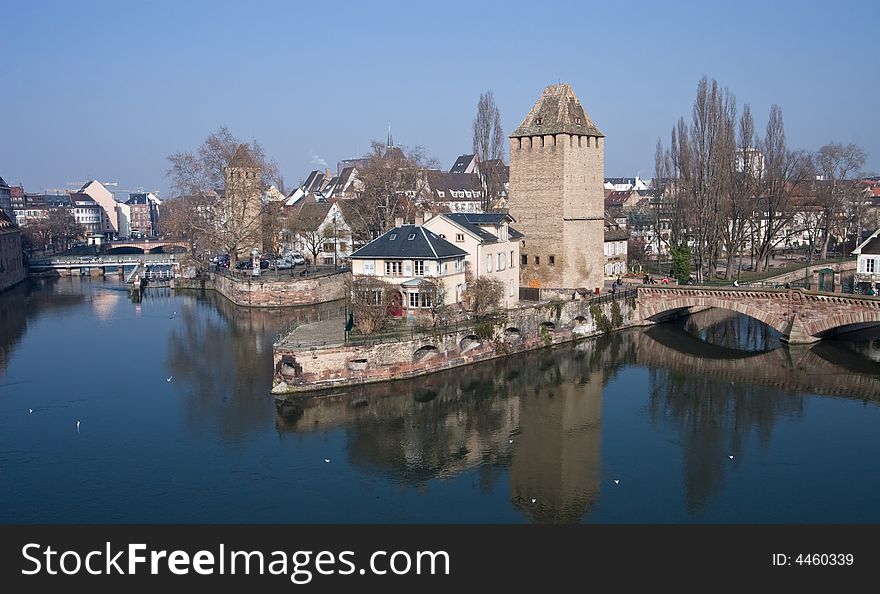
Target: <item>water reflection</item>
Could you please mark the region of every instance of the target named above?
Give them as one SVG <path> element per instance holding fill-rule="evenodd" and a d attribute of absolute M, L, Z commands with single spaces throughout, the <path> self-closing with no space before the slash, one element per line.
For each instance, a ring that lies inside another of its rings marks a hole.
<path fill-rule="evenodd" d="M 272 347 L 280 327 L 292 320 L 309 319 L 335 311 L 341 304 L 324 304 L 317 306 L 277 309 L 248 308 L 237 306 L 213 291 L 192 291 L 186 292 L 176 316 L 180 319 L 168 335 L 167 366 L 174 380 L 185 386 L 185 420 L 189 426 L 217 432 L 225 438 L 237 439 L 265 425 L 267 408 L 271 405 L 270 391 L 272 383 Z M 142 303 L 147 304 L 151 300 L 171 298 L 171 289 L 152 289 L 145 292 Z"/>
<path fill-rule="evenodd" d="M 27 330 L 28 324 L 35 321 L 44 314 L 62 310 L 81 303 L 85 301 L 80 279 L 64 279 L 46 278 L 28 280 L 0 293 L 0 379 L 4 375 L 8 364 L 19 342 Z"/>
<path fill-rule="evenodd" d="M 674 433 L 680 446 L 685 507 L 697 516 L 722 489 L 727 475 L 752 435 L 761 451 L 768 449 L 780 418 L 802 419 L 809 393 L 827 393 L 875 400 L 880 393 L 880 373 L 847 374 L 826 351 L 852 359 L 854 352 L 829 343 L 817 351 L 782 348 L 753 352 L 707 344 L 674 325 L 659 325 L 646 330 L 631 331 L 550 350 L 535 352 L 391 385 L 372 385 L 315 397 L 292 397 L 278 405 L 277 424 L 280 431 L 309 432 L 345 427 L 349 460 L 371 472 L 381 472 L 413 486 L 476 468 L 484 489 L 494 485 L 501 468 L 509 471 L 509 501 L 527 520 L 546 523 L 568 523 L 586 520 L 600 499 L 602 482 L 602 413 L 607 383 L 624 367 L 647 367 L 649 391 L 646 408 L 651 424 L 666 433 Z M 714 335 L 733 337 L 729 332 L 745 326 L 744 343 L 749 347 L 764 347 L 773 344 L 770 334 L 746 326 L 759 323 L 739 315 L 737 320 L 720 322 Z"/>
<path fill-rule="evenodd" d="M 716 308 L 710 308 L 687 316 L 671 323 L 674 327 L 678 327 L 695 336 L 704 342 L 716 346 L 750 352 L 761 352 L 771 350 L 782 346 L 781 336 L 779 332 L 770 326 L 758 322 L 752 318 L 733 311 Z"/>

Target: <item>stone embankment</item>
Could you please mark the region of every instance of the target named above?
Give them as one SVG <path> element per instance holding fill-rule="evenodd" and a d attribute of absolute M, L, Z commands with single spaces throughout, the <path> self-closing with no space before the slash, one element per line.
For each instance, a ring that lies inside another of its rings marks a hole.
<path fill-rule="evenodd" d="M 272 392 L 277 395 L 316 391 L 355 385 L 414 377 L 525 351 L 542 348 L 627 327 L 643 325 L 636 306 L 635 290 L 588 300 L 556 301 L 511 309 L 501 316 L 427 328 L 409 332 L 353 338 L 337 332 L 341 339 L 328 341 L 326 332 L 321 333 L 323 341 L 308 341 L 308 327 L 300 327 L 288 337 L 277 342 L 274 349 L 275 373 Z M 339 320 L 340 329 L 345 321 Z"/>
<path fill-rule="evenodd" d="M 237 277 L 229 273 L 211 273 L 204 279 L 175 278 L 172 282 L 172 289 L 208 289 L 216 291 L 237 305 L 252 307 L 286 307 L 316 304 L 340 300 L 345 297 L 346 280 L 351 276 L 349 271 L 334 271 L 306 276 L 267 275 L 262 277 Z"/>

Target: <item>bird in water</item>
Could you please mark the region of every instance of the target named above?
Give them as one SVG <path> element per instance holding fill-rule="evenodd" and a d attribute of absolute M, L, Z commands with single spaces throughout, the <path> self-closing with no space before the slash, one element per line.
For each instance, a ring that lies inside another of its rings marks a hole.
<path fill-rule="evenodd" d="M 33 409 L 31 408 L 27 409 L 29 410 L 29 414 L 32 414 L 33 413 Z"/>
<path fill-rule="evenodd" d="M 81 422 L 82 421 L 78 420 L 76 422 L 76 429 L 78 433 L 79 433 Z"/>
<path fill-rule="evenodd" d="M 166 380 L 168 382 L 170 382 L 172 380 L 173 376 L 169 376 Z"/>
<path fill-rule="evenodd" d="M 329 459 L 324 459 L 325 464 L 326 463 L 330 463 L 331 460 Z"/>

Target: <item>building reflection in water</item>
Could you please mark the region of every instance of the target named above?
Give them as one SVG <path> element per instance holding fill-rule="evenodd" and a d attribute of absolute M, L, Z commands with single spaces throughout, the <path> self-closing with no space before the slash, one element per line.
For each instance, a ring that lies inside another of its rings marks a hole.
<path fill-rule="evenodd" d="M 8 363 L 26 330 L 28 325 L 46 313 L 61 310 L 84 303 L 85 297 L 80 291 L 80 279 L 35 278 L 27 280 L 0 293 L 0 379 L 5 374 Z"/>
<path fill-rule="evenodd" d="M 428 481 L 475 469 L 484 488 L 491 488 L 507 472 L 510 503 L 531 521 L 545 523 L 583 522 L 600 499 L 602 479 L 602 411 L 605 386 L 624 367 L 647 367 L 650 381 L 647 409 L 653 424 L 671 429 L 680 436 L 686 505 L 696 515 L 722 487 L 730 465 L 728 456 L 740 453 L 749 437 L 754 435 L 760 447 L 767 447 L 780 417 L 800 418 L 805 411 L 806 394 L 836 394 L 875 399 L 880 392 L 879 374 L 846 374 L 840 357 L 855 358 L 855 351 L 822 344 L 838 357 L 836 362 L 807 348 L 757 349 L 775 344 L 775 336 L 763 329 L 750 328 L 747 317 L 716 316 L 722 328 L 714 327 L 712 315 L 691 322 L 702 324 L 695 336 L 674 325 L 659 325 L 646 330 L 634 330 L 549 350 L 538 351 L 407 381 L 366 386 L 310 397 L 290 397 L 276 407 L 279 431 L 316 431 L 344 427 L 350 462 L 422 488 Z M 726 346 L 708 345 L 699 336 L 727 336 Z M 743 351 L 732 333 L 742 329 Z"/>
<path fill-rule="evenodd" d="M 238 307 L 213 291 L 186 291 L 177 314 L 179 321 L 169 335 L 166 364 L 175 381 L 187 388 L 184 402 L 186 423 L 194 428 L 218 433 L 225 439 L 236 441 L 247 435 L 265 427 L 267 409 L 272 406 L 272 348 L 280 328 L 292 320 L 313 318 L 319 315 L 338 314 L 337 310 L 341 305 L 336 303 L 294 308 L 272 309 Z M 143 298 L 145 305 L 149 300 L 170 298 L 169 289 L 153 289 L 145 292 Z"/>

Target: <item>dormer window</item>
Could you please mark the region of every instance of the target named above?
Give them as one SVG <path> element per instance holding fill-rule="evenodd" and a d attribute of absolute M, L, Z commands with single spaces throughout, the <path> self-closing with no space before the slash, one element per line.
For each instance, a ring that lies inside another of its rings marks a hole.
<path fill-rule="evenodd" d="M 411 241 L 415 239 L 416 235 L 416 234 L 413 233 L 408 236 L 408 240 Z"/>
<path fill-rule="evenodd" d="M 576 117 L 575 119 L 575 123 L 578 125 L 582 124 L 581 123 L 581 121 L 580 117 Z"/>
<path fill-rule="evenodd" d="M 389 237 L 389 240 L 395 240 L 397 236 L 397 234 L 396 233 L 392 233 Z"/>
<path fill-rule="evenodd" d="M 542 123 L 542 119 L 541 117 L 537 117 L 535 121 L 536 125 L 541 125 Z"/>

